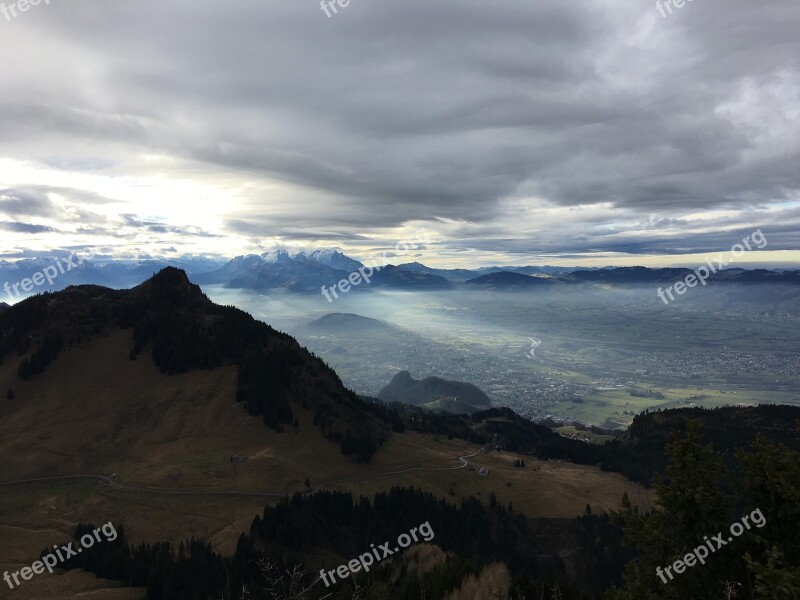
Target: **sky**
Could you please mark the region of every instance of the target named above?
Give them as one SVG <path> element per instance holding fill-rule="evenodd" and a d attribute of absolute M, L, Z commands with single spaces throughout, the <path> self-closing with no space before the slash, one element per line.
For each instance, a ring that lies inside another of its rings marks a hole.
<path fill-rule="evenodd" d="M 759 228 L 770 242 L 763 250 L 746 253 L 741 263 L 800 265 L 800 4 L 795 0 L 691 0 L 680 8 L 651 1 L 571 0 L 355 0 L 323 7 L 317 0 L 155 1 L 42 0 L 22 13 L 17 1 L 1 0 L 0 41 L 6 51 L 0 69 L 0 260 L 89 248 L 98 255 L 117 257 L 233 256 L 277 249 L 336 248 L 361 259 L 409 240 L 427 239 L 412 258 L 434 267 L 474 267 L 498 264 L 641 265 L 693 264 L 712 252 L 726 250 Z"/>

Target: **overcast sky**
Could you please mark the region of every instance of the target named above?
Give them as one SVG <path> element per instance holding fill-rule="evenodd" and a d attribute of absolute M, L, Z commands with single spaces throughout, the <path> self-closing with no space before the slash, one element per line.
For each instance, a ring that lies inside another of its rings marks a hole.
<path fill-rule="evenodd" d="M 277 248 L 337 248 L 361 258 L 424 232 L 431 241 L 416 258 L 433 266 L 478 266 L 492 264 L 666 264 L 729 248 L 759 226 L 769 240 L 768 253 L 751 253 L 749 260 L 800 260 L 800 4 L 797 0 L 694 0 L 662 18 L 654 0 L 403 0 L 353 0 L 328 18 L 317 0 L 153 1 L 45 0 L 14 17 L 0 16 L 0 221 L 2 258 L 10 258 L 83 247 L 114 256 L 235 255 Z"/>

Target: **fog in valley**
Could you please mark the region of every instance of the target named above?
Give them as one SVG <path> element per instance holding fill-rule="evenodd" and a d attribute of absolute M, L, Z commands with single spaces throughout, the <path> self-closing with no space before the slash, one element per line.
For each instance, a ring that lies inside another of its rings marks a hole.
<path fill-rule="evenodd" d="M 800 380 L 800 335 L 795 288 L 775 285 L 753 288 L 743 285 L 692 289 L 666 306 L 653 286 L 607 287 L 576 285 L 536 291 L 472 291 L 468 289 L 434 292 L 358 289 L 330 303 L 321 295 L 292 294 L 272 289 L 264 293 L 204 285 L 204 290 L 214 302 L 233 305 L 293 336 L 337 370 L 346 385 L 362 395 L 376 396 L 395 374 L 406 369 L 415 378 L 435 376 L 473 383 L 486 392 L 496 406 L 509 406 L 527 416 L 593 424 L 612 429 L 624 427 L 642 410 L 690 405 L 713 406 L 767 402 L 796 403 Z M 320 327 L 312 322 L 330 313 L 345 313 L 333 327 Z M 364 327 L 364 323 L 349 314 L 379 320 L 387 327 Z"/>

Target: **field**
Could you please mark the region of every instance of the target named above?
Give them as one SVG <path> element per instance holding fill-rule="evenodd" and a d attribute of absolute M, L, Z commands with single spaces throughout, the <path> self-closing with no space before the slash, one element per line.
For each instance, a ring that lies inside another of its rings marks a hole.
<path fill-rule="evenodd" d="M 613 440 L 615 436 L 598 434 L 588 430 L 579 429 L 571 425 L 556 428 L 553 430 L 560 434 L 574 439 L 578 439 L 601 445 L 608 441 Z"/>

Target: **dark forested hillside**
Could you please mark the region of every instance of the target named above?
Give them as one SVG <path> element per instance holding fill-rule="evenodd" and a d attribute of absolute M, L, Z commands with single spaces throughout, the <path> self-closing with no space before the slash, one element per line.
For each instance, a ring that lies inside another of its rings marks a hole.
<path fill-rule="evenodd" d="M 691 408 L 644 413 L 637 416 L 629 430 L 616 439 L 599 446 L 561 436 L 542 424 L 538 424 L 518 415 L 508 408 L 495 408 L 477 413 L 469 417 L 444 414 L 434 414 L 392 402 L 387 409 L 409 429 L 464 439 L 474 443 L 494 443 L 504 450 L 526 454 L 545 459 L 559 459 L 587 465 L 597 465 L 605 470 L 620 472 L 630 479 L 649 485 L 657 474 L 665 472 L 667 461 L 664 451 L 674 431 L 686 432 L 691 421 L 698 420 L 703 423 L 705 439 L 728 458 L 735 448 L 750 448 L 759 434 L 776 443 L 784 443 L 793 448 L 799 448 L 797 428 L 800 421 L 800 407 L 780 405 L 761 405 L 753 407 L 726 407 L 715 409 Z"/>
<path fill-rule="evenodd" d="M 179 269 L 167 268 L 136 288 L 120 291 L 94 286 L 81 286 L 33 297 L 0 313 L 0 360 L 18 361 L 19 378 L 30 379 L 44 372 L 61 352 L 115 329 L 131 330 L 133 340 L 129 352 L 129 360 L 152 359 L 164 374 L 171 375 L 195 369 L 211 369 L 230 364 L 238 366 L 238 387 L 235 398 L 251 415 L 261 417 L 265 424 L 279 432 L 294 420 L 294 406 L 315 410 L 315 423 L 330 440 L 340 444 L 344 453 L 366 462 L 391 433 L 391 427 L 380 408 L 362 401 L 343 385 L 336 373 L 293 339 L 235 308 L 215 305 Z"/>
<path fill-rule="evenodd" d="M 581 557 L 581 577 L 569 577 L 561 561 L 547 552 L 551 545 L 534 522 L 501 506 L 492 495 L 487 506 L 473 497 L 455 506 L 420 490 L 396 487 L 371 499 L 354 497 L 347 493 L 323 491 L 296 496 L 264 509 L 253 521 L 249 534 L 241 534 L 234 557 L 225 559 L 200 540 L 188 540 L 177 548 L 167 543 L 129 547 L 122 532 L 114 544 L 97 547 L 90 553 L 71 560 L 66 568 L 84 568 L 106 578 L 129 581 L 148 588 L 148 600 L 172 600 L 179 598 L 229 597 L 228 581 L 233 591 L 248 587 L 251 600 L 282 598 L 339 598 L 354 598 L 350 581 L 326 589 L 316 574 L 321 567 L 335 568 L 338 563 L 370 551 L 371 547 L 390 540 L 392 546 L 399 535 L 422 523 L 430 526 L 432 537 L 425 541 L 445 551 L 440 565 L 406 572 L 402 580 L 392 579 L 397 564 L 390 558 L 383 563 L 377 562 L 369 575 L 358 576 L 364 599 L 418 600 L 422 589 L 427 600 L 442 600 L 467 578 L 493 563 L 505 564 L 513 577 L 513 598 L 539 590 L 558 590 L 562 599 L 597 598 L 599 589 L 621 582 L 622 569 L 629 555 L 620 549 L 622 530 L 605 515 L 587 514 L 576 519 L 564 519 L 550 525 L 575 543 L 586 544 Z M 303 573 L 295 579 L 296 589 L 309 588 L 308 595 L 272 596 L 265 589 L 266 564 L 273 565 L 274 574 L 290 572 Z M 74 532 L 77 539 L 92 528 L 84 524 Z M 319 560 L 320 553 L 333 558 Z"/>

